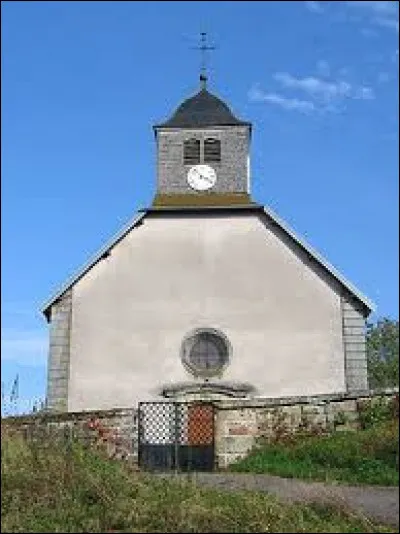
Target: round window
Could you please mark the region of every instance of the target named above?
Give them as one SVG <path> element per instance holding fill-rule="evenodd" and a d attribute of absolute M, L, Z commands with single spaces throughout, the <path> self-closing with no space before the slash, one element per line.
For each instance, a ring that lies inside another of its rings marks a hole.
<path fill-rule="evenodd" d="M 226 338 L 220 333 L 216 331 L 203 329 L 205 330 L 199 330 L 185 339 L 183 346 L 183 361 L 186 367 L 194 374 L 200 376 L 213 376 L 221 373 L 227 364 L 229 357 L 229 344 Z"/>

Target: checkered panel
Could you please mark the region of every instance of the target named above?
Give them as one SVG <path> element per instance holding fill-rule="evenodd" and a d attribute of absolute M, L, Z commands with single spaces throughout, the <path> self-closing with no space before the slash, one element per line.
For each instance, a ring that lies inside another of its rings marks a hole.
<path fill-rule="evenodd" d="M 150 445 L 173 444 L 193 446 L 209 445 L 213 445 L 214 429 L 214 410 L 212 405 L 200 403 L 183 403 L 163 402 L 155 403 L 140 403 L 139 412 L 139 438 L 141 443 Z"/>
<path fill-rule="evenodd" d="M 139 411 L 139 436 L 141 444 L 151 444 L 156 445 L 167 444 L 171 444 L 175 443 L 175 435 L 174 431 L 175 423 L 175 406 L 171 403 L 141 403 Z"/>

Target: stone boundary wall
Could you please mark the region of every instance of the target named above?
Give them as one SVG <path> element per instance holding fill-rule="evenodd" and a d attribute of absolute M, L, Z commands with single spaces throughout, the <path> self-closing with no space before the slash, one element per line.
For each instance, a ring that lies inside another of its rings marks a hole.
<path fill-rule="evenodd" d="M 215 433 L 216 463 L 218 467 L 223 469 L 244 456 L 261 442 L 271 441 L 279 435 L 292 434 L 302 429 L 318 432 L 328 432 L 360 428 L 363 407 L 370 403 L 391 403 L 396 395 L 398 403 L 398 388 L 379 392 L 366 392 L 358 395 L 344 394 L 301 397 L 255 399 L 227 400 L 216 402 L 216 426 Z"/>
<path fill-rule="evenodd" d="M 90 442 L 94 444 L 102 442 L 105 446 L 110 456 L 128 457 L 137 462 L 138 438 L 138 409 L 118 409 L 102 411 L 71 412 L 57 413 L 40 413 L 29 415 L 2 418 L 2 427 L 7 428 L 9 432 L 15 431 L 29 440 L 44 435 L 58 436 L 66 439 L 73 437 L 86 442 Z"/>
<path fill-rule="evenodd" d="M 363 408 L 368 403 L 391 403 L 396 397 L 398 402 L 398 388 L 377 392 L 365 392 L 358 395 L 344 394 L 301 397 L 253 399 L 207 400 L 215 405 L 215 451 L 217 468 L 223 469 L 244 456 L 261 442 L 271 441 L 279 435 L 296 432 L 302 429 L 328 432 L 360 428 Z M 2 418 L 2 427 L 20 433 L 29 439 L 44 433 L 52 433 L 69 436 L 88 441 L 105 443 L 110 456 L 128 458 L 137 463 L 138 449 L 138 408 L 98 411 L 55 413 L 42 413 Z"/>

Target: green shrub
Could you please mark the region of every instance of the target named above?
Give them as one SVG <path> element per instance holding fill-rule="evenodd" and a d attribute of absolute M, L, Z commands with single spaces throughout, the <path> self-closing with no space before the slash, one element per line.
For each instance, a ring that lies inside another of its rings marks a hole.
<path fill-rule="evenodd" d="M 333 480 L 356 484 L 398 485 L 399 478 L 398 471 L 398 421 L 392 421 L 375 425 L 367 430 L 340 432 L 327 436 L 299 437 L 291 443 L 271 443 L 253 451 L 246 457 L 230 467 L 231 471 L 269 473 L 287 477 L 294 477 L 321 480 Z"/>
<path fill-rule="evenodd" d="M 381 397 L 377 397 L 360 402 L 358 406 L 359 420 L 362 428 L 366 429 L 386 421 L 390 421 L 398 417 L 398 403 L 399 405 L 398 394 L 393 398 Z"/>
<path fill-rule="evenodd" d="M 340 411 L 336 413 L 334 419 L 334 427 L 346 424 L 348 420 L 348 418 L 346 415 L 343 411 Z"/>
<path fill-rule="evenodd" d="M 367 346 L 367 356 L 369 383 L 372 389 L 391 387 L 399 385 L 399 321 L 385 317 L 377 320 L 375 323 L 367 325 L 367 334 L 366 338 Z"/>

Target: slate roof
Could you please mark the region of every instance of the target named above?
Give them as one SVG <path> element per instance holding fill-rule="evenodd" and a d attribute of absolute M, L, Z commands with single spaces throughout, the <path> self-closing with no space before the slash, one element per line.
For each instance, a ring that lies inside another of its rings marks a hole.
<path fill-rule="evenodd" d="M 195 95 L 185 100 L 176 110 L 170 119 L 163 123 L 153 126 L 156 128 L 189 128 L 194 127 L 199 128 L 213 126 L 251 126 L 251 123 L 242 121 L 235 117 L 229 107 L 220 99 L 203 88 Z"/>
<path fill-rule="evenodd" d="M 312 258 L 325 269 L 325 271 L 362 304 L 364 309 L 364 316 L 367 317 L 371 311 L 375 311 L 375 305 L 341 274 L 307 243 L 301 238 L 281 219 L 268 207 L 260 205 L 251 204 L 240 206 L 208 206 L 181 208 L 183 207 L 167 207 L 149 208 L 141 210 L 139 214 L 132 220 L 108 243 L 72 277 L 42 306 L 41 311 L 49 321 L 51 307 L 60 297 L 80 279 L 96 264 L 117 244 L 133 229 L 141 225 L 147 215 L 153 212 L 174 212 L 189 213 L 193 212 L 228 211 L 232 212 L 239 211 L 258 212 L 264 214 L 268 219 L 273 221 L 286 235 Z"/>

